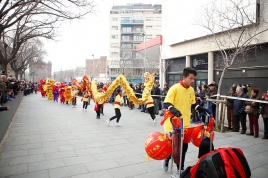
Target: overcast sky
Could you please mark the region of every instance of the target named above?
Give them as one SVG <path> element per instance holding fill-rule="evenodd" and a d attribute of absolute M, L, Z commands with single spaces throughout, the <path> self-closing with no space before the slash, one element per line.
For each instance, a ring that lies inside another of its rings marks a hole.
<path fill-rule="evenodd" d="M 109 49 L 109 13 L 112 6 L 120 4 L 126 4 L 127 0 L 94 0 L 99 4 L 95 9 L 96 13 L 87 15 L 84 19 L 80 20 L 75 20 L 70 22 L 66 22 L 60 26 L 59 31 L 59 36 L 57 37 L 57 41 L 44 41 L 45 50 L 47 51 L 47 55 L 43 60 L 52 62 L 52 71 L 56 71 L 68 69 L 73 69 L 77 66 L 85 66 L 85 60 L 91 58 L 93 53 L 96 59 L 100 56 L 108 56 Z M 161 3 L 161 0 L 131 0 L 131 3 L 153 3 L 151 4 Z"/>

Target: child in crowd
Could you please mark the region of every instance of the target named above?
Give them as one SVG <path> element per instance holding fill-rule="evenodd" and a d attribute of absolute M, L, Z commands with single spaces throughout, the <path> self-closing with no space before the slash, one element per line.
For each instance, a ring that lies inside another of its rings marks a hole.
<path fill-rule="evenodd" d="M 13 99 L 12 93 L 10 89 L 8 89 L 6 94 L 7 98 L 8 101 L 12 101 Z"/>

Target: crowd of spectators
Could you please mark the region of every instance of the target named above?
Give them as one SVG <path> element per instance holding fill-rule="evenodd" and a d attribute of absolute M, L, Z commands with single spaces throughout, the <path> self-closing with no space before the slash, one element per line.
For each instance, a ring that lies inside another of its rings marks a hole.
<path fill-rule="evenodd" d="M 34 83 L 28 82 L 24 80 L 19 81 L 13 76 L 8 76 L 8 78 L 5 74 L 5 71 L 1 71 L 0 78 L 0 111 L 6 111 L 10 110 L 10 107 L 8 106 L 2 106 L 2 105 L 15 99 L 17 95 L 21 92 L 25 92 L 24 93 L 25 96 L 31 93 L 33 93 L 34 90 L 37 90 L 37 85 L 34 85 Z"/>

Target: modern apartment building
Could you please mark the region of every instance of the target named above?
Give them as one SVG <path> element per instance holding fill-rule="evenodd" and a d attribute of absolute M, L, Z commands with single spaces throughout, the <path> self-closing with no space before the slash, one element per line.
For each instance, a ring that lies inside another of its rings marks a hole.
<path fill-rule="evenodd" d="M 149 40 L 157 36 L 161 35 L 162 23 L 162 5 L 158 4 L 153 5 L 151 4 L 135 4 L 119 5 L 113 6 L 110 12 L 110 16 L 109 49 L 109 73 L 111 80 L 115 79 L 119 74 L 124 74 L 128 81 L 135 83 L 141 82 L 144 69 L 144 62 L 150 59 L 145 59 L 145 55 L 137 51 L 137 46 L 145 40 Z"/>
<path fill-rule="evenodd" d="M 164 67 L 167 70 L 160 71 L 161 87 L 165 82 L 171 85 L 180 81 L 182 77 L 182 72 L 185 67 L 191 67 L 197 70 L 198 74 L 195 82 L 194 87 L 205 84 L 209 84 L 213 81 L 218 83 L 224 68 L 223 59 L 221 52 L 225 50 L 229 55 L 233 54 L 234 49 L 242 45 L 255 34 L 262 33 L 251 41 L 250 45 L 246 46 L 247 49 L 252 48 L 253 49 L 238 55 L 233 64 L 225 74 L 222 86 L 221 94 L 228 94 L 229 88 L 233 84 L 251 84 L 251 87 L 260 89 L 260 92 L 266 92 L 268 88 L 267 80 L 268 78 L 268 22 L 268 2 L 260 0 L 241 0 L 232 2 L 225 0 L 202 0 L 184 1 L 184 5 L 180 7 L 180 2 L 176 1 L 162 0 L 163 14 L 162 13 L 163 22 L 163 28 L 162 32 L 163 38 L 161 53 Z M 211 20 L 204 26 L 215 25 L 209 28 L 215 31 L 214 36 L 204 28 L 197 23 L 207 22 Z M 210 16 L 214 18 L 204 18 L 214 12 L 219 13 L 223 17 Z M 206 11 L 206 9 L 210 9 L 214 6 L 214 11 Z M 216 19 L 222 20 L 215 23 L 211 21 Z M 221 43 L 214 43 L 217 38 Z M 236 37 L 240 34 L 240 38 Z M 236 43 L 240 40 L 239 44 Z"/>

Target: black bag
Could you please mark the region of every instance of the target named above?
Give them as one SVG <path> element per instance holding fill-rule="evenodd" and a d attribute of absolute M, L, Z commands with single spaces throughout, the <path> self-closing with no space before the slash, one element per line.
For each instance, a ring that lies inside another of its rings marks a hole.
<path fill-rule="evenodd" d="M 206 137 L 203 139 L 202 138 L 201 144 L 200 142 L 198 157 L 199 158 L 208 153 L 209 153 L 209 152 L 214 150 L 214 146 L 212 142 L 212 150 L 210 150 L 210 140 L 211 142 L 210 138 Z"/>
<path fill-rule="evenodd" d="M 225 170 L 225 165 L 221 156 L 219 152 L 211 152 L 213 153 L 209 154 L 203 158 L 202 159 L 199 163 L 197 172 L 196 173 L 196 178 L 203 178 L 207 177 L 212 178 L 227 178 L 227 171 L 229 170 Z M 236 147 L 231 149 L 233 151 L 238 158 L 243 168 L 243 170 L 246 176 L 246 178 L 250 178 L 251 176 L 251 171 L 249 167 L 248 163 L 244 155 L 240 154 Z M 242 178 L 238 171 L 234 166 L 235 177 L 238 178 Z M 231 156 L 232 157 L 229 151 L 227 149 L 226 151 L 227 155 Z"/>

